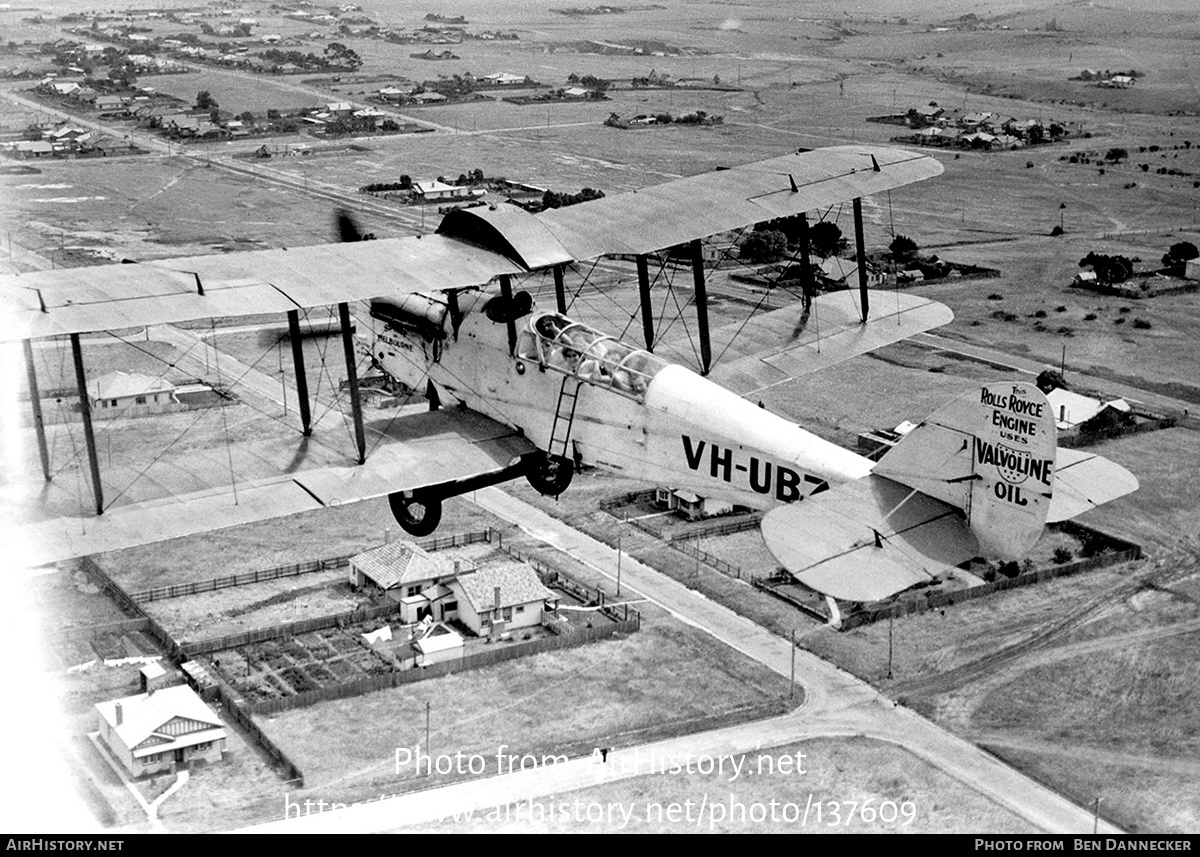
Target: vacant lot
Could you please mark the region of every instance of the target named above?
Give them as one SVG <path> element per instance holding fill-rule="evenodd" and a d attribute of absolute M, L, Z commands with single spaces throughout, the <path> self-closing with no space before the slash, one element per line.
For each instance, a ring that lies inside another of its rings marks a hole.
<path fill-rule="evenodd" d="M 853 832 L 940 833 L 979 831 L 1029 833 L 1027 824 L 996 804 L 962 788 L 960 783 L 899 748 L 865 738 L 814 740 L 747 755 L 746 762 L 755 775 L 729 782 L 730 774 L 668 773 L 645 776 L 474 813 L 472 818 L 420 825 L 411 830 L 423 832 L 536 832 L 551 833 L 614 832 L 829 833 Z M 781 773 L 773 766 L 784 757 L 795 758 L 802 752 L 804 773 Z M 576 821 L 576 801 L 583 806 Z M 887 821 L 876 815 L 881 808 Z"/>
<path fill-rule="evenodd" d="M 480 754 L 493 760 L 500 744 L 508 744 L 514 753 L 586 756 L 597 746 L 626 745 L 744 719 L 749 711 L 765 711 L 785 700 L 787 681 L 690 627 L 656 616 L 631 636 L 540 655 L 352 699 L 323 703 L 267 718 L 262 726 L 306 773 L 306 793 L 313 797 L 364 795 L 414 785 L 415 770 L 395 770 L 395 748 L 430 747 L 433 754 Z M 429 744 L 425 745 L 425 719 L 428 702 L 431 728 Z"/>

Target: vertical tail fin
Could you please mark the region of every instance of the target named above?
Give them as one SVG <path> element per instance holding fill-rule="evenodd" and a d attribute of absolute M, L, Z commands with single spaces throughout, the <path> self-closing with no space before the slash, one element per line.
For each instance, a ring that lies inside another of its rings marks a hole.
<path fill-rule="evenodd" d="M 1041 534 L 1049 512 L 1056 460 L 1057 432 L 1052 410 L 1043 393 L 1030 383 L 995 383 L 956 399 L 934 413 L 900 441 L 874 468 L 874 472 L 963 510 L 967 523 L 986 556 L 1007 561 L 1020 560 L 1029 552 Z"/>

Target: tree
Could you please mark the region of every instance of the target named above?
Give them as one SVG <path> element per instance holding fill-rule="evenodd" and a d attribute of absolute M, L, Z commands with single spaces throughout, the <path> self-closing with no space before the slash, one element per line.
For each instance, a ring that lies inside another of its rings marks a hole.
<path fill-rule="evenodd" d="M 902 234 L 897 234 L 889 245 L 889 250 L 894 258 L 898 261 L 907 262 L 912 261 L 916 258 L 919 247 L 914 240 Z"/>
<path fill-rule="evenodd" d="M 1048 367 L 1037 375 L 1035 383 L 1039 390 L 1047 394 L 1056 389 L 1067 389 L 1067 385 L 1061 374 L 1057 371 Z"/>
<path fill-rule="evenodd" d="M 1134 261 L 1128 257 L 1117 255 L 1108 255 L 1089 252 L 1079 263 L 1079 267 L 1091 267 L 1100 282 L 1110 284 L 1123 282 L 1133 274 Z"/>
<path fill-rule="evenodd" d="M 834 223 L 830 221 L 821 221 L 811 227 L 809 231 L 809 241 L 811 251 L 822 258 L 826 258 L 837 254 L 846 249 L 848 242 L 842 235 L 840 228 Z"/>
<path fill-rule="evenodd" d="M 1122 147 L 1114 147 L 1109 149 L 1105 156 L 1105 160 L 1114 164 L 1128 157 L 1128 150 Z"/>
<path fill-rule="evenodd" d="M 198 92 L 195 103 L 195 108 L 203 110 L 209 110 L 216 109 L 219 105 L 208 90 L 203 90 Z"/>
<path fill-rule="evenodd" d="M 1172 245 L 1168 251 L 1162 258 L 1163 265 L 1170 273 L 1181 276 L 1185 271 L 1187 261 L 1200 257 L 1200 251 L 1194 243 L 1187 241 L 1183 241 Z"/>
<path fill-rule="evenodd" d="M 774 230 L 754 231 L 747 236 L 740 246 L 739 257 L 749 261 L 760 262 L 771 261 L 777 259 L 786 252 L 787 246 L 786 238 L 782 232 Z"/>

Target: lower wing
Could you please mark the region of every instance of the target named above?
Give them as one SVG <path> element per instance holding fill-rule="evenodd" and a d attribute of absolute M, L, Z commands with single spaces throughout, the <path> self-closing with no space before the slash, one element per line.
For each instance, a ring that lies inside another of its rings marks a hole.
<path fill-rule="evenodd" d="M 430 486 L 458 482 L 502 471 L 536 448 L 511 428 L 471 411 L 460 409 L 446 409 L 403 417 L 397 423 L 402 437 L 377 447 L 364 464 L 320 468 L 241 485 L 236 490 L 209 491 L 120 506 L 98 517 L 60 518 L 25 524 L 7 535 L 6 544 L 20 546 L 22 566 L 27 568 L 84 555 L 115 550 L 266 520 Z"/>

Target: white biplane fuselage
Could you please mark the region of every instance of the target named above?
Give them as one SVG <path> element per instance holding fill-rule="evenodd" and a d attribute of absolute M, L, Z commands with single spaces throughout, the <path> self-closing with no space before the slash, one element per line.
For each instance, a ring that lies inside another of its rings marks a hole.
<path fill-rule="evenodd" d="M 384 371 L 411 388 L 422 391 L 432 381 L 439 395 L 521 430 L 527 439 L 552 457 L 569 460 L 575 468 L 586 465 L 759 509 L 796 500 L 834 484 L 858 479 L 870 472 L 873 462 L 825 441 L 689 370 L 554 312 L 532 311 L 515 320 L 516 343 L 510 350 L 506 321 L 491 321 L 483 308 L 493 296 L 460 293 L 462 315 L 457 326 L 445 301 L 418 294 L 372 310 L 384 324 L 371 345 L 371 357 Z"/>

